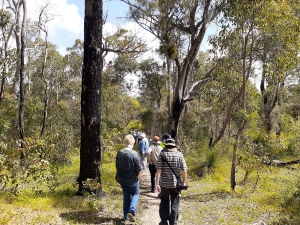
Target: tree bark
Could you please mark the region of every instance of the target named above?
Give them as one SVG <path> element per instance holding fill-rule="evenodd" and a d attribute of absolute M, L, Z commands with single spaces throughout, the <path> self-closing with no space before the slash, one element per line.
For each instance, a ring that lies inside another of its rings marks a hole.
<path fill-rule="evenodd" d="M 82 76 L 81 110 L 81 136 L 80 159 L 80 172 L 77 180 L 79 184 L 78 194 L 82 194 L 86 191 L 95 191 L 97 195 L 101 189 L 100 170 L 101 151 L 100 146 L 100 119 L 101 83 L 102 61 L 102 51 L 101 47 L 102 41 L 102 0 L 85 0 L 84 38 L 84 54 Z M 86 189 L 83 183 L 88 179 L 93 179 L 98 184 L 96 190 Z"/>
<path fill-rule="evenodd" d="M 27 16 L 26 0 L 22 0 L 24 1 L 20 2 L 20 7 L 23 6 L 23 15 L 22 22 L 20 40 L 21 38 L 20 53 L 20 66 L 19 71 L 20 75 L 19 92 L 19 126 L 20 138 L 22 141 L 21 146 L 22 150 L 20 158 L 21 160 L 21 165 L 25 165 L 25 157 L 24 142 L 25 138 L 24 121 L 24 109 L 25 99 L 24 82 L 25 72 L 24 74 L 25 67 L 24 69 L 25 61 L 25 54 L 24 56 L 26 46 L 25 41 L 26 20 Z"/>

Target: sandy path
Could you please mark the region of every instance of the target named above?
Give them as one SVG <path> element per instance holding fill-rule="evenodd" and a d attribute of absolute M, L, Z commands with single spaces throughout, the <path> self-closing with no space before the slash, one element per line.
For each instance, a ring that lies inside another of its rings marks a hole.
<path fill-rule="evenodd" d="M 160 200 L 158 197 L 158 193 L 152 193 L 151 190 L 150 171 L 147 169 L 141 173 L 140 178 L 140 196 L 137 213 L 137 220 L 136 224 L 143 225 L 158 225 L 160 221 L 159 212 L 159 206 Z"/>

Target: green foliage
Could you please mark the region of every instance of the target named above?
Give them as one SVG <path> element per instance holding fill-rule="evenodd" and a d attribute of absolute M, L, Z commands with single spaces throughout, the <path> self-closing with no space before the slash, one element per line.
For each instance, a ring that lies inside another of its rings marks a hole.
<path fill-rule="evenodd" d="M 140 117 L 143 125 L 144 125 L 143 129 L 147 128 L 145 127 L 150 127 L 151 125 L 152 120 L 153 122 L 154 117 L 154 113 L 152 109 L 148 109 L 146 110 L 142 112 L 141 111 Z"/>
<path fill-rule="evenodd" d="M 285 201 L 282 206 L 283 208 L 283 214 L 288 215 L 288 218 L 283 218 L 279 219 L 278 223 L 279 225 L 288 224 L 295 225 L 300 223 L 299 209 L 300 207 L 300 187 L 298 183 L 297 188 L 297 189 L 291 196 L 287 197 L 286 197 Z"/>
<path fill-rule="evenodd" d="M 173 43 L 164 43 L 166 44 L 161 44 L 159 48 L 159 52 L 162 56 L 163 55 L 167 56 L 167 58 L 172 59 L 176 59 L 178 56 L 178 47 Z"/>
<path fill-rule="evenodd" d="M 17 132 L 15 128 L 12 124 L 12 121 L 14 121 L 16 113 L 17 113 L 17 107 L 16 109 L 17 102 L 13 95 L 6 93 L 5 97 L 6 98 L 1 101 L 0 106 L 1 104 L 0 111 L 0 141 L 4 141 L 7 144 L 11 145 L 11 143 L 8 143 L 11 137 L 16 137 Z"/>
<path fill-rule="evenodd" d="M 285 144 L 283 139 L 279 136 L 279 137 L 274 133 L 269 135 L 267 134 L 263 135 L 265 136 L 259 136 L 262 138 L 259 142 L 257 138 L 257 143 L 254 150 L 255 154 L 262 158 L 268 162 L 271 160 L 275 159 L 282 158 L 286 152 L 287 148 L 286 144 Z"/>
<path fill-rule="evenodd" d="M 133 120 L 132 122 L 131 120 L 127 126 L 127 128 L 130 132 L 130 130 L 138 129 L 136 130 L 142 130 L 143 128 L 143 127 L 142 123 L 138 120 Z"/>
<path fill-rule="evenodd" d="M 58 184 L 58 180 L 60 176 L 58 168 L 58 153 L 56 150 L 57 139 L 58 135 L 54 134 L 43 139 L 36 139 L 28 138 L 24 143 L 25 148 L 8 148 L 5 143 L 1 142 L 0 155 L 1 174 L 0 179 L 0 191 L 8 192 L 15 196 L 27 189 L 31 189 L 34 193 L 52 192 L 55 190 Z M 19 158 L 22 150 L 26 154 L 25 166 L 20 166 L 20 162 Z"/>
<path fill-rule="evenodd" d="M 238 165 L 237 167 L 242 169 L 245 171 L 244 180 L 243 178 L 243 183 L 245 184 L 251 173 L 255 171 L 258 171 L 259 167 L 261 162 L 259 160 L 257 156 L 248 151 L 238 155 Z"/>
<path fill-rule="evenodd" d="M 9 11 L 5 10 L 2 10 L 1 8 L 0 13 L 0 27 L 3 28 L 8 24 L 12 16 L 11 15 Z"/>

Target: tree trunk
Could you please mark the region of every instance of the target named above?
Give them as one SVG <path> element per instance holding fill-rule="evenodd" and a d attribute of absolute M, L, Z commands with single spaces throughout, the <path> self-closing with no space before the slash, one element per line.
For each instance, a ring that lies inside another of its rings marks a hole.
<path fill-rule="evenodd" d="M 101 47 L 102 41 L 102 0 L 85 0 L 84 40 L 84 53 L 82 77 L 81 109 L 81 136 L 80 159 L 80 173 L 77 180 L 79 184 L 78 194 L 82 194 L 86 191 L 93 191 L 98 195 L 101 189 L 100 170 L 101 151 L 100 146 L 100 112 L 101 90 L 102 55 L 102 51 Z M 93 179 L 97 184 L 97 188 L 92 190 L 88 186 L 87 190 L 84 186 L 84 182 L 88 179 Z"/>
<path fill-rule="evenodd" d="M 246 121 L 243 121 L 243 123 L 241 127 L 239 129 L 236 136 L 234 144 L 233 155 L 232 159 L 231 174 L 231 188 L 234 192 L 236 185 L 236 163 L 238 148 L 239 141 L 240 137 L 242 134 L 244 130 L 246 125 Z"/>
<path fill-rule="evenodd" d="M 44 132 L 46 124 L 46 122 L 48 115 L 49 96 L 49 87 L 48 82 L 46 78 L 45 72 L 47 60 L 48 52 L 48 31 L 45 31 L 45 52 L 44 59 L 42 67 L 42 78 L 45 84 L 44 91 L 44 107 L 42 123 L 40 135 L 42 137 L 44 136 Z"/>
<path fill-rule="evenodd" d="M 171 125 L 170 130 L 170 134 L 174 139 L 177 136 L 178 132 L 179 123 L 181 114 L 185 106 L 185 103 L 182 98 L 181 100 L 178 96 L 174 101 L 173 103 L 172 110 Z"/>
<path fill-rule="evenodd" d="M 5 86 L 6 78 L 6 73 L 4 74 L 3 72 L 2 75 L 3 76 L 2 79 L 0 91 L 0 103 L 4 98 Z M 3 71 L 5 70 L 4 68 Z M 4 66 L 5 68 L 5 65 Z"/>
<path fill-rule="evenodd" d="M 24 123 L 24 106 L 25 102 L 24 83 L 24 75 L 25 77 L 24 68 L 25 61 L 24 58 L 25 58 L 24 54 L 26 46 L 25 43 L 25 37 L 26 23 L 27 11 L 26 4 L 26 0 L 24 0 L 20 3 L 20 7 L 23 6 L 23 14 L 21 30 L 21 35 L 20 40 L 21 38 L 20 53 L 20 71 L 19 69 L 20 77 L 20 81 L 19 86 L 20 84 L 19 91 L 19 126 L 20 138 L 22 141 L 21 146 L 22 150 L 20 158 L 21 160 L 21 165 L 25 165 L 25 157 L 24 142 L 25 138 Z"/>

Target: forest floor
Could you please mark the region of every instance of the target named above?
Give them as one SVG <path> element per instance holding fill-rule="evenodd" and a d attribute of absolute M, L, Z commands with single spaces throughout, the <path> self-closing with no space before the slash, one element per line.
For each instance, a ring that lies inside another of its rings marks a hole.
<path fill-rule="evenodd" d="M 150 173 L 148 169 L 147 169 L 141 173 L 140 178 L 140 196 L 139 203 L 137 211 L 136 219 L 136 223 L 134 224 L 141 225 L 158 225 L 160 222 L 159 209 L 160 199 L 157 192 L 153 193 L 151 191 Z M 179 213 L 179 218 L 178 223 L 181 224 L 180 221 L 181 217 Z M 179 203 L 184 205 L 184 202 Z"/>
<path fill-rule="evenodd" d="M 230 190 L 228 180 L 225 175 L 221 176 L 219 170 L 228 175 L 227 170 L 221 169 L 200 179 L 194 175 L 192 169 L 188 180 L 189 190 L 183 191 L 180 203 L 178 225 L 294 225 L 300 225 L 299 188 L 300 168 L 296 167 L 292 169 L 284 168 L 272 168 L 264 167 L 259 172 L 260 178 L 253 174 L 246 183 L 238 183 L 235 193 Z M 114 225 L 124 225 L 122 210 L 122 191 L 119 185 L 114 180 L 115 171 L 106 167 L 106 176 L 111 179 L 106 178 L 106 185 L 111 187 L 105 196 L 96 199 L 92 196 L 80 196 L 74 195 L 74 187 L 69 184 L 69 180 L 74 176 L 66 177 L 67 182 L 62 180 L 67 186 L 63 186 L 54 193 L 34 195 L 24 193 L 17 197 L 12 197 L 8 194 L 0 196 L 0 224 L 7 225 L 85 225 L 89 224 Z M 135 219 L 135 223 L 126 222 L 126 224 L 143 225 L 158 225 L 160 221 L 159 212 L 160 200 L 157 193 L 151 193 L 150 171 L 146 169 L 140 176 L 140 196 Z M 237 179 L 242 181 L 243 173 L 239 172 Z M 68 170 L 70 174 L 74 172 Z"/>
<path fill-rule="evenodd" d="M 140 197 L 138 205 L 137 213 L 136 218 L 137 216 L 137 220 L 136 224 L 158 225 L 160 221 L 159 212 L 159 206 L 160 200 L 158 196 L 158 192 L 154 193 L 151 192 L 151 188 L 150 173 L 148 169 L 147 169 L 142 172 L 141 171 L 140 180 Z"/>

